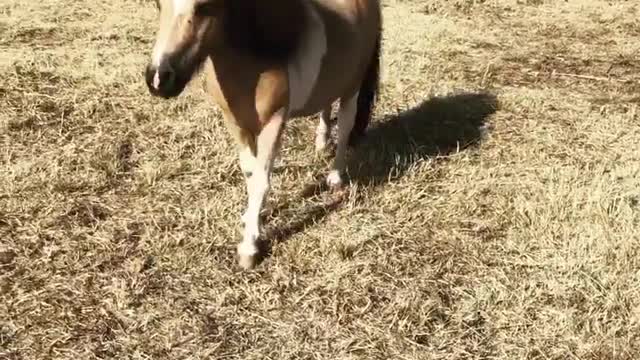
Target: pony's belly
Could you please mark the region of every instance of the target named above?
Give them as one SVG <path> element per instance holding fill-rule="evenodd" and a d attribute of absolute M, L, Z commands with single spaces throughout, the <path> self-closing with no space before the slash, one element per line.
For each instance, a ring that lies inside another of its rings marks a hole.
<path fill-rule="evenodd" d="M 328 49 L 327 39 L 325 26 L 322 18 L 315 7 L 310 2 L 304 2 L 305 7 L 308 17 L 308 28 L 305 33 L 298 49 L 293 57 L 288 61 L 287 70 L 289 93 L 288 103 L 289 107 L 290 115 L 297 114 L 303 114 L 311 112 L 307 108 L 316 87 L 323 65 L 323 60 Z"/>
<path fill-rule="evenodd" d="M 323 110 L 328 105 L 333 103 L 334 102 L 329 100 L 325 102 L 324 101 L 323 105 L 309 106 L 305 106 L 304 108 L 296 109 L 292 111 L 289 112 L 289 117 L 292 118 L 297 118 L 304 117 L 313 116 L 317 114 Z"/>
<path fill-rule="evenodd" d="M 317 114 L 337 100 L 344 97 L 349 98 L 359 90 L 377 38 L 379 26 L 378 4 L 377 0 L 368 0 L 364 2 L 357 0 L 313 0 L 307 3 L 312 20 L 310 28 L 299 51 L 289 64 L 288 68 L 289 84 L 289 109 L 291 117 L 302 117 Z"/>

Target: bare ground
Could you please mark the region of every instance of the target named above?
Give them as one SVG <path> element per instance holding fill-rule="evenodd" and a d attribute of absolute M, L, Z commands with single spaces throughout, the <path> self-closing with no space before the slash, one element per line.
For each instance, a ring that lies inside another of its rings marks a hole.
<path fill-rule="evenodd" d="M 311 188 L 327 169 L 329 159 L 313 157 L 313 120 L 290 123 L 269 202 L 266 231 L 272 245 L 267 258 L 254 272 L 241 272 L 236 264 L 235 251 L 245 193 L 234 150 L 216 108 L 207 103 L 198 81 L 176 101 L 155 100 L 148 95 L 141 75 L 152 45 L 156 13 L 150 1 L 4 0 L 0 5 L 0 359 L 640 359 L 640 127 L 640 12 L 635 1 L 386 0 L 382 95 L 367 142 L 354 153 L 350 170 L 351 188 L 342 198 Z"/>

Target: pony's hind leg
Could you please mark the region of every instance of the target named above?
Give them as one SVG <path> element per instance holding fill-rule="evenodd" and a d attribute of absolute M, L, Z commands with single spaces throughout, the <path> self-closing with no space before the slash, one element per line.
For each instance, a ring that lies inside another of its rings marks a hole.
<path fill-rule="evenodd" d="M 257 149 L 256 160 L 251 175 L 247 177 L 247 183 L 248 201 L 246 210 L 243 216 L 245 224 L 244 228 L 243 239 L 238 245 L 239 264 L 246 269 L 252 268 L 255 264 L 259 250 L 257 244 L 260 231 L 260 213 L 264 204 L 264 201 L 270 189 L 270 179 L 274 160 L 277 155 L 280 144 L 280 140 L 286 117 L 286 112 L 284 109 L 271 116 L 268 122 L 263 128 L 257 138 Z"/>
<path fill-rule="evenodd" d="M 343 181 L 342 177 L 346 169 L 347 159 L 346 157 L 347 153 L 350 134 L 354 126 L 357 109 L 357 105 L 358 93 L 356 92 L 351 98 L 340 98 L 340 105 L 337 126 L 338 133 L 337 146 L 334 161 L 331 169 L 327 177 L 327 184 L 331 187 L 339 187 L 342 185 Z"/>
<path fill-rule="evenodd" d="M 332 109 L 331 104 L 324 108 L 320 115 L 320 119 L 316 128 L 315 143 L 315 148 L 316 152 L 320 152 L 326 149 L 331 131 L 331 111 Z"/>

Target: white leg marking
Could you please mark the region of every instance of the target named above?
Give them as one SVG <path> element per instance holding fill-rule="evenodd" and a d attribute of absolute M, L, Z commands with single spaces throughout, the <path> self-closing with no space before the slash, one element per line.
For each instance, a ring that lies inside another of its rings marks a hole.
<path fill-rule="evenodd" d="M 249 177 L 252 173 L 255 166 L 256 161 L 256 157 L 252 152 L 250 146 L 244 146 L 239 152 L 239 162 L 241 170 L 245 176 Z"/>
<path fill-rule="evenodd" d="M 247 179 L 247 185 L 248 199 L 247 208 L 243 216 L 245 224 L 242 242 L 238 246 L 238 252 L 240 259 L 240 265 L 244 268 L 250 268 L 254 266 L 258 250 L 257 243 L 260 231 L 260 213 L 264 204 L 265 199 L 270 189 L 270 178 L 274 160 L 278 152 L 281 134 L 285 120 L 286 115 L 284 111 L 273 115 L 262 130 L 257 139 L 257 155 L 254 168 L 253 167 L 252 176 Z"/>
<path fill-rule="evenodd" d="M 250 146 L 243 146 L 239 152 L 239 164 L 247 185 L 247 189 L 249 189 L 249 179 L 252 177 L 255 166 L 257 160 L 255 156 L 252 151 Z M 242 224 L 246 224 L 248 215 L 246 209 L 241 218 Z"/>
<path fill-rule="evenodd" d="M 326 148 L 331 130 L 331 106 L 329 106 L 322 111 L 316 130 L 315 144 L 315 148 L 316 152 L 322 151 Z"/>
<path fill-rule="evenodd" d="M 259 237 L 260 225 L 260 220 L 259 216 L 263 205 L 264 200 L 270 188 L 269 175 L 267 171 L 256 169 L 253 175 L 247 179 L 248 202 L 247 207 L 243 216 L 244 227 L 243 240 L 238 246 L 238 253 L 241 259 L 241 265 L 247 268 L 251 267 L 252 259 L 258 252 L 257 241 Z M 247 266 L 244 264 L 250 264 Z"/>
<path fill-rule="evenodd" d="M 312 93 L 314 89 L 321 70 L 323 59 L 327 51 L 327 41 L 325 27 L 322 19 L 314 7 L 313 2 L 303 1 L 311 18 L 310 26 L 302 41 L 297 53 L 290 62 L 288 66 L 289 88 L 289 110 L 293 112 L 303 109 Z"/>
<path fill-rule="evenodd" d="M 350 99 L 340 99 L 340 106 L 338 116 L 338 121 L 337 125 L 338 129 L 338 136 L 336 153 L 332 167 L 327 177 L 327 184 L 332 187 L 338 187 L 342 185 L 342 176 L 346 168 L 346 155 L 348 147 L 348 142 L 350 134 L 355 122 L 355 118 L 357 110 L 357 105 L 358 91 Z"/>

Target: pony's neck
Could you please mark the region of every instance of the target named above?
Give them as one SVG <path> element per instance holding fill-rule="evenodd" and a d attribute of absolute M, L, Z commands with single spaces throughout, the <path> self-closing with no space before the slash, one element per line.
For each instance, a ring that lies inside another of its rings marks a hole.
<path fill-rule="evenodd" d="M 307 7 L 303 2 L 308 0 L 235 0 L 227 2 L 228 8 L 225 30 L 227 37 L 227 46 L 235 50 L 257 58 L 263 61 L 283 63 L 289 60 L 294 54 L 297 49 L 307 27 L 308 21 Z"/>

